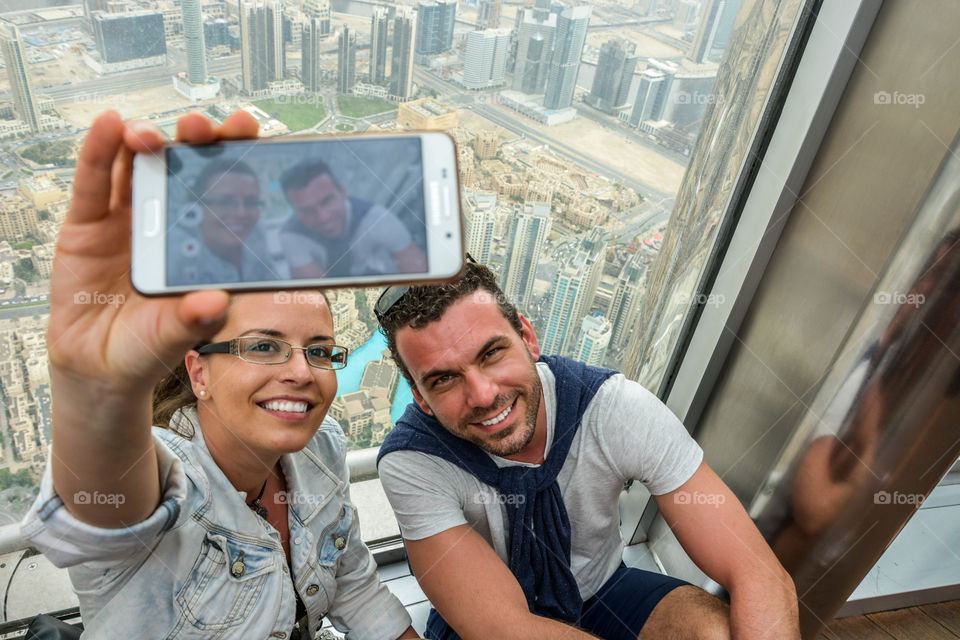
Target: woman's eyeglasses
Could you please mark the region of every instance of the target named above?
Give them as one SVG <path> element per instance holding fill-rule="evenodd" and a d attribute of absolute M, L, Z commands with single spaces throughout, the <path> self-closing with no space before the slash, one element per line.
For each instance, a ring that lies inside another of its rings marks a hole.
<path fill-rule="evenodd" d="M 333 344 L 313 344 L 303 347 L 295 346 L 284 340 L 258 336 L 243 336 L 232 340 L 204 345 L 196 350 L 202 355 L 221 353 L 234 355 L 245 361 L 258 364 L 283 364 L 289 360 L 294 349 L 302 350 L 310 366 L 321 369 L 341 369 L 346 366 L 348 357 L 348 348 Z"/>

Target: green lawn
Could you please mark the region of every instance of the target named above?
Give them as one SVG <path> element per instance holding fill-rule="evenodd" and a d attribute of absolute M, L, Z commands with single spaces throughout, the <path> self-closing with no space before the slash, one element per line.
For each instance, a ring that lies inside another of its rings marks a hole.
<path fill-rule="evenodd" d="M 278 98 L 256 101 L 253 104 L 283 123 L 292 131 L 298 131 L 310 128 L 325 119 L 326 115 L 321 96 L 304 96 L 282 96 Z"/>
<path fill-rule="evenodd" d="M 337 100 L 339 112 L 344 116 L 357 118 L 364 117 L 389 111 L 396 109 L 396 105 L 386 101 L 375 99 L 361 98 L 349 96 L 338 96 Z"/>
<path fill-rule="evenodd" d="M 347 132 L 352 131 L 356 128 L 349 124 L 343 123 L 339 123 L 334 127 L 338 131 Z"/>

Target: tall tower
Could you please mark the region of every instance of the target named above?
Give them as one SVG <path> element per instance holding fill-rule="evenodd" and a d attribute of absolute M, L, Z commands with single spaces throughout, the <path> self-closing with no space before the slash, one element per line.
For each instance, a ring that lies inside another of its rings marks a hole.
<path fill-rule="evenodd" d="M 598 64 L 591 90 L 585 99 L 586 103 L 602 111 L 612 114 L 628 102 L 628 95 L 637 61 L 634 44 L 621 38 L 616 38 L 607 41 L 602 45 L 598 60 Z"/>
<path fill-rule="evenodd" d="M 563 109 L 571 105 L 577 80 L 582 52 L 588 28 L 592 7 L 587 4 L 564 9 L 557 19 L 557 31 L 544 100 L 544 106 L 549 109 Z"/>
<path fill-rule="evenodd" d="M 592 366 L 602 366 L 611 338 L 611 326 L 606 317 L 599 313 L 594 315 L 589 315 L 583 319 L 578 336 L 576 348 L 573 355 L 574 359 L 578 360 Z"/>
<path fill-rule="evenodd" d="M 479 0 L 478 5 L 478 16 L 476 26 L 477 30 L 492 29 L 500 28 L 500 16 L 502 8 L 502 0 Z"/>
<path fill-rule="evenodd" d="M 308 91 L 315 92 L 320 90 L 322 81 L 321 57 L 322 43 L 330 36 L 330 8 L 327 2 L 304 2 L 305 18 L 301 35 L 301 80 L 304 86 Z"/>
<path fill-rule="evenodd" d="M 465 191 L 464 210 L 463 209 L 465 244 L 466 251 L 480 263 L 487 264 L 490 259 L 496 221 L 496 211 L 497 199 L 496 194 L 470 191 Z"/>
<path fill-rule="evenodd" d="M 391 57 L 390 94 L 405 100 L 412 94 L 412 79 L 417 15 L 412 9 L 404 7 L 397 9 L 394 20 L 392 57 Z"/>
<path fill-rule="evenodd" d="M 250 93 L 266 89 L 268 82 L 284 78 L 285 73 L 285 60 L 283 38 L 283 6 L 281 0 L 240 0 L 239 8 L 241 44 L 241 62 L 244 92 Z"/>
<path fill-rule="evenodd" d="M 190 83 L 197 84 L 204 84 L 207 79 L 207 70 L 205 58 L 205 45 L 200 0 L 181 0 L 181 7 L 184 32 L 184 38 L 187 60 L 187 76 Z"/>
<path fill-rule="evenodd" d="M 527 307 L 533 288 L 539 258 L 542 254 L 544 245 L 550 229 L 550 206 L 544 203 L 534 202 L 526 202 L 523 207 L 517 206 L 510 236 L 508 259 L 504 273 L 503 289 L 508 298 L 513 301 L 523 310 Z"/>
<path fill-rule="evenodd" d="M 420 2 L 417 11 L 417 24 L 416 53 L 427 55 L 442 53 L 450 50 L 452 46 L 455 20 L 455 14 L 457 5 L 456 0 L 431 0 L 427 2 Z"/>
<path fill-rule="evenodd" d="M 15 110 L 17 114 L 30 128 L 32 132 L 37 133 L 40 129 L 40 113 L 37 106 L 18 28 L 13 24 L 4 21 L 0 26 L 0 40 L 9 83 L 12 91 Z"/>
<path fill-rule="evenodd" d="M 665 81 L 665 75 L 660 71 L 649 67 L 641 74 L 639 87 L 628 122 L 634 126 L 639 126 L 640 123 L 650 119 L 657 120 L 661 114 L 654 112 Z"/>
<path fill-rule="evenodd" d="M 351 92 L 355 83 L 356 43 L 356 34 L 350 28 L 345 26 L 340 34 L 338 46 L 338 63 L 337 70 L 338 76 L 337 89 L 338 93 L 346 94 Z"/>
<path fill-rule="evenodd" d="M 697 28 L 691 48 L 687 57 L 694 62 L 700 64 L 706 62 L 709 55 L 714 46 L 726 2 L 726 0 L 704 0 Z"/>
<path fill-rule="evenodd" d="M 511 89 L 530 94 L 542 93 L 545 87 L 556 29 L 557 15 L 549 11 L 549 2 L 546 10 L 542 10 L 539 1 L 536 8 L 526 8 L 518 11 L 518 41 Z"/>
<path fill-rule="evenodd" d="M 619 275 L 610 307 L 609 316 L 612 326 L 612 333 L 611 340 L 615 348 L 619 349 L 624 347 L 632 329 L 636 326 L 636 321 L 644 291 L 643 283 L 646 272 L 646 266 L 642 261 L 639 251 L 631 257 L 624 265 Z"/>
<path fill-rule="evenodd" d="M 386 69 L 389 16 L 385 7 L 378 7 L 374 9 L 371 21 L 371 36 L 369 81 L 374 84 L 383 84 L 386 79 Z"/>
<path fill-rule="evenodd" d="M 463 76 L 464 86 L 469 89 L 481 89 L 503 85 L 505 77 L 506 58 L 510 43 L 510 29 L 490 29 L 481 31 L 468 32 L 464 60 Z"/>

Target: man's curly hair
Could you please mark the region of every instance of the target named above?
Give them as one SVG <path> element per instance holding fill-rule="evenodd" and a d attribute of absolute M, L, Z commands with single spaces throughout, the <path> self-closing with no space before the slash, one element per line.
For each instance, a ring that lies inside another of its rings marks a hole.
<path fill-rule="evenodd" d="M 522 327 L 517 309 L 498 286 L 493 272 L 486 266 L 478 263 L 468 262 L 462 275 L 458 280 L 445 284 L 412 286 L 380 319 L 381 328 L 386 337 L 390 353 L 404 377 L 412 388 L 416 388 L 415 382 L 399 355 L 396 342 L 396 332 L 405 327 L 421 329 L 441 318 L 448 308 L 458 301 L 472 294 L 495 300 L 502 314 L 520 335 Z"/>

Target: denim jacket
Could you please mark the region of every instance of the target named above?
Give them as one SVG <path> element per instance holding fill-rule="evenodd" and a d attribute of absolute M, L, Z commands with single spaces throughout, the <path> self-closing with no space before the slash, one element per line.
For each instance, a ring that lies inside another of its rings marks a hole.
<path fill-rule="evenodd" d="M 335 421 L 327 417 L 310 443 L 301 451 L 280 458 L 288 484 L 287 490 L 291 575 L 277 530 L 246 506 L 246 495 L 233 487 L 208 452 L 192 406 L 175 414 L 174 421 L 187 421 L 196 433 L 190 441 L 159 427 L 152 429 L 160 468 L 162 500 L 155 512 L 145 520 L 126 528 L 103 529 L 73 518 L 53 489 L 49 463 L 37 499 L 21 525 L 23 535 L 55 565 L 68 568 L 86 629 L 84 638 L 287 638 L 295 623 L 295 588 L 307 608 L 310 637 L 319 629 L 324 615 L 351 640 L 394 640 L 411 624 L 403 605 L 379 581 L 374 560 L 361 539 L 356 508 L 350 501 L 345 436 Z M 80 493 L 73 500 L 107 500 Z"/>

